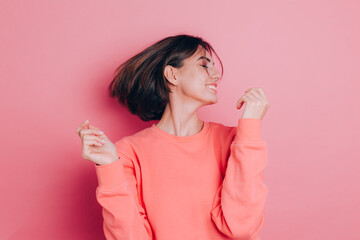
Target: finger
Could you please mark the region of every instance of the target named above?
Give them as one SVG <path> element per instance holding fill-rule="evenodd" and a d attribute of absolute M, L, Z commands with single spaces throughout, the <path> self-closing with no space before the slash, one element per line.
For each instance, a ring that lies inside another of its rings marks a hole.
<path fill-rule="evenodd" d="M 100 129 L 90 124 L 89 125 L 89 129 Z"/>
<path fill-rule="evenodd" d="M 248 95 L 250 99 L 255 100 L 262 101 L 263 99 L 263 97 L 258 93 L 260 92 L 254 91 L 250 92 L 246 95 Z"/>
<path fill-rule="evenodd" d="M 260 91 L 259 91 L 261 95 L 261 97 L 262 95 L 264 99 L 268 99 L 267 98 L 263 90 L 261 88 Z"/>
<path fill-rule="evenodd" d="M 260 100 L 262 99 L 258 99 L 258 96 L 257 98 L 255 94 L 250 94 L 248 95 L 247 96 L 248 100 L 250 100 L 254 102 L 262 101 Z"/>
<path fill-rule="evenodd" d="M 267 98 L 264 93 L 262 89 L 263 88 L 258 88 L 253 91 L 249 93 L 248 92 L 249 96 L 252 96 L 256 98 L 256 102 L 257 101 L 268 104 L 268 102 Z"/>
<path fill-rule="evenodd" d="M 235 108 L 240 109 L 244 103 L 242 100 L 237 106 L 237 107 Z"/>
<path fill-rule="evenodd" d="M 261 88 L 254 88 L 254 90 L 250 92 L 258 94 L 260 96 L 264 95 L 263 94 L 263 89 Z"/>
<path fill-rule="evenodd" d="M 84 140 L 84 145 L 91 146 L 103 146 L 103 143 L 100 142 L 95 139 L 86 139 L 88 140 Z"/>
<path fill-rule="evenodd" d="M 243 91 L 248 92 L 252 89 L 254 88 L 248 88 Z"/>
<path fill-rule="evenodd" d="M 98 128 L 90 124 L 89 125 L 89 129 L 93 129 L 98 130 L 98 134 L 99 132 L 102 136 L 100 137 L 106 138 L 105 134 L 103 133 L 105 132 L 103 132 Z"/>
<path fill-rule="evenodd" d="M 255 89 L 247 94 L 251 94 L 251 95 L 256 97 L 257 100 L 261 102 L 265 102 L 268 103 L 267 97 L 266 96 L 262 88 L 253 88 Z"/>
<path fill-rule="evenodd" d="M 244 95 L 238 100 L 236 107 L 236 108 L 240 109 L 243 104 L 247 101 L 247 97 L 248 96 Z"/>
<path fill-rule="evenodd" d="M 80 131 L 80 135 L 83 136 L 87 134 L 100 135 L 101 135 L 104 133 L 97 129 L 83 129 L 81 130 Z"/>
<path fill-rule="evenodd" d="M 238 106 L 241 106 L 243 101 L 244 101 L 243 96 L 240 98 L 239 98 L 236 104 L 236 108 L 241 108 Z"/>
<path fill-rule="evenodd" d="M 84 135 L 101 135 L 105 134 L 97 129 L 83 129 L 81 130 L 80 131 L 80 136 L 82 139 Z"/>
<path fill-rule="evenodd" d="M 84 135 L 84 140 L 96 140 L 103 143 L 107 142 L 101 137 L 103 136 L 88 135 Z"/>
<path fill-rule="evenodd" d="M 85 120 L 87 121 L 82 122 L 79 126 L 76 131 L 79 136 L 80 136 L 80 132 L 83 128 L 84 130 L 84 128 L 89 122 L 89 120 Z"/>
<path fill-rule="evenodd" d="M 246 103 L 247 105 L 252 99 L 248 96 L 250 95 L 246 94 L 241 97 L 241 101 L 238 108 L 240 109 L 243 105 L 244 104 Z"/>

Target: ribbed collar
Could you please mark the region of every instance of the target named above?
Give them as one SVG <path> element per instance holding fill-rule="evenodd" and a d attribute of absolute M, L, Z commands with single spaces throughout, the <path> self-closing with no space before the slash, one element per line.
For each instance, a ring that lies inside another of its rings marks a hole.
<path fill-rule="evenodd" d="M 157 126 L 154 123 L 150 128 L 152 132 L 158 136 L 163 138 L 167 140 L 168 141 L 177 143 L 180 142 L 191 142 L 196 141 L 203 138 L 208 132 L 211 125 L 211 123 L 209 122 L 203 121 L 204 123 L 203 127 L 201 130 L 201 131 L 194 135 L 188 136 L 177 136 L 169 133 L 161 129 Z"/>

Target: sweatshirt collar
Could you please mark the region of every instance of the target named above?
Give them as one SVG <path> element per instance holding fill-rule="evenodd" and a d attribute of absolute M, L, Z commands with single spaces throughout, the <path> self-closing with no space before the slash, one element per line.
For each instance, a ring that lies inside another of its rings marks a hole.
<path fill-rule="evenodd" d="M 210 122 L 203 121 L 204 123 L 203 128 L 197 133 L 193 135 L 189 136 L 177 136 L 169 133 L 161 129 L 157 126 L 154 123 L 150 128 L 152 132 L 158 136 L 163 138 L 169 141 L 174 142 L 192 142 L 200 139 L 204 137 L 207 133 L 210 127 Z"/>

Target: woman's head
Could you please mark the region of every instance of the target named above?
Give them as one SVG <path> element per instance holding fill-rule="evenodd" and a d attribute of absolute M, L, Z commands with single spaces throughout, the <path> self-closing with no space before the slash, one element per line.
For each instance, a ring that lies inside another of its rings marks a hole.
<path fill-rule="evenodd" d="M 170 102 L 169 93 L 178 94 L 182 94 L 187 98 L 207 104 L 215 103 L 217 100 L 216 93 L 212 90 L 208 88 L 207 84 L 215 83 L 220 80 L 223 74 L 223 65 L 219 58 L 222 71 L 221 75 L 213 65 L 212 52 L 216 53 L 212 46 L 201 38 L 188 35 L 177 35 L 165 38 L 146 48 L 146 49 L 132 57 L 118 67 L 115 72 L 115 76 L 109 87 L 110 97 L 117 97 L 120 103 L 127 106 L 131 113 L 138 115 L 143 121 L 156 120 L 160 120 L 166 106 Z M 197 59 L 202 56 L 205 58 Z"/>

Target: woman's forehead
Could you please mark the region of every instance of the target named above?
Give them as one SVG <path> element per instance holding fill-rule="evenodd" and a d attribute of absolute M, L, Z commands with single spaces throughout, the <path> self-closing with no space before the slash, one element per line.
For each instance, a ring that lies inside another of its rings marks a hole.
<path fill-rule="evenodd" d="M 195 62 L 200 61 L 198 60 L 203 59 L 209 62 L 213 62 L 213 60 L 210 54 L 206 49 L 202 48 L 201 48 L 199 49 L 198 49 L 196 53 L 192 56 L 192 60 Z"/>

